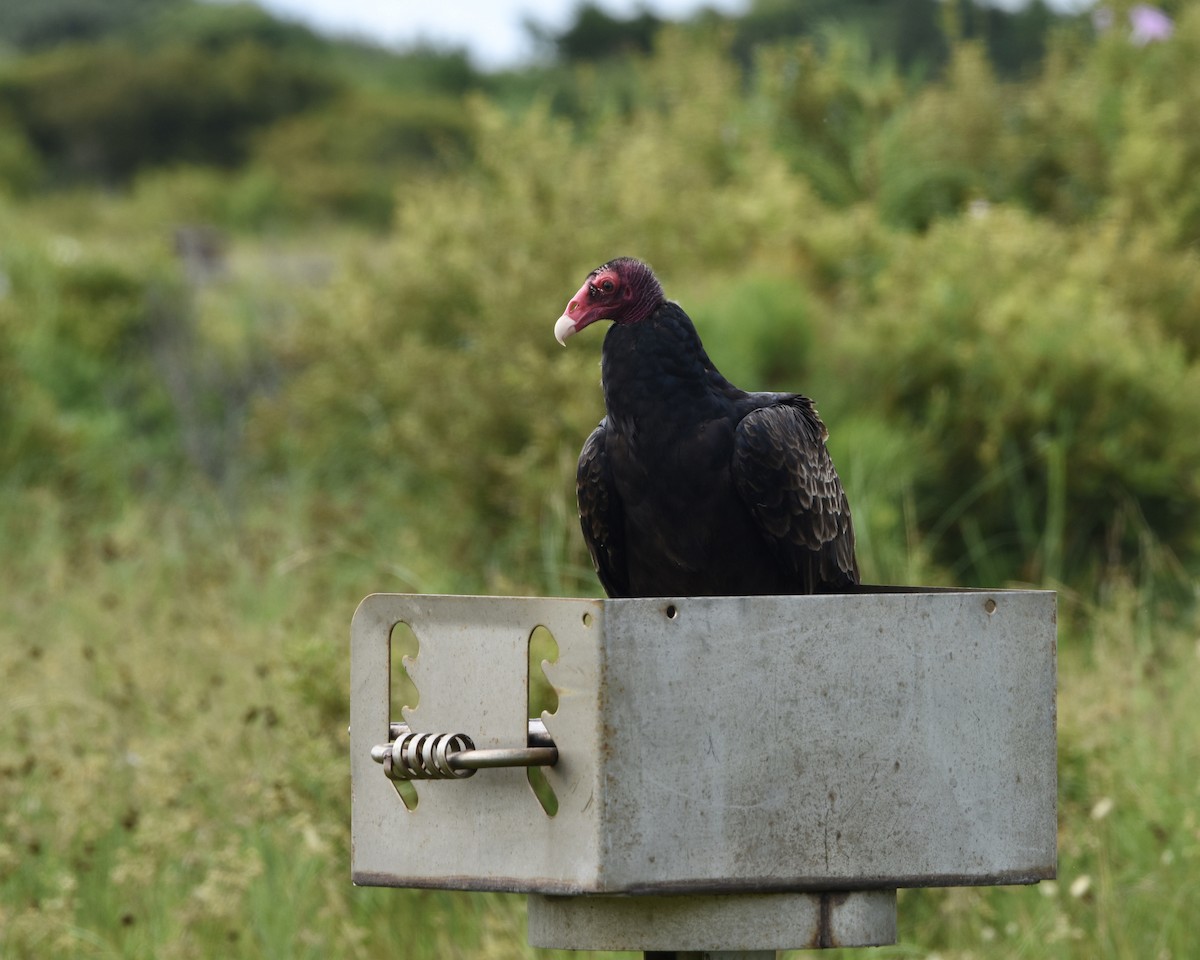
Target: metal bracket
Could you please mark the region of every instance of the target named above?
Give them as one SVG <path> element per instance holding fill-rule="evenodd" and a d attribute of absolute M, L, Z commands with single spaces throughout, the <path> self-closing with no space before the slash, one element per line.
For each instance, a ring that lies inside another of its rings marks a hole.
<path fill-rule="evenodd" d="M 528 746 L 521 748 L 476 749 L 473 740 L 465 734 L 442 734 L 414 733 L 404 723 L 389 723 L 389 743 L 375 746 L 370 751 L 372 759 L 383 765 L 384 775 L 393 780 L 436 779 L 464 779 L 474 775 L 477 770 L 488 768 L 550 766 L 558 762 L 558 751 L 541 720 L 529 720 Z"/>

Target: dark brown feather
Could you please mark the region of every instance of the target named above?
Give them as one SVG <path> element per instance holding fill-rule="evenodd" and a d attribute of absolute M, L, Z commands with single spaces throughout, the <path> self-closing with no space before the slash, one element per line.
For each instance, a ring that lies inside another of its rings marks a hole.
<path fill-rule="evenodd" d="M 619 500 L 615 497 L 604 444 L 606 424 L 603 419 L 585 443 L 578 463 L 576 488 L 583 534 L 595 569 L 602 585 L 609 596 L 620 597 L 630 595 L 624 545 L 624 517 Z"/>
<path fill-rule="evenodd" d="M 806 592 L 822 592 L 850 588 L 859 581 L 848 501 L 825 445 L 827 432 L 810 399 L 794 394 L 748 413 L 737 426 L 732 471 L 737 491 L 754 516 L 779 559 L 797 579 Z"/>

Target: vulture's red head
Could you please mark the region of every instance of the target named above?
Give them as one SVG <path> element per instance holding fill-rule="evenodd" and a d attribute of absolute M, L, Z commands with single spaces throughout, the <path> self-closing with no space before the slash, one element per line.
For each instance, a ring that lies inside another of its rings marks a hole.
<path fill-rule="evenodd" d="M 597 320 L 609 320 L 619 324 L 637 323 L 650 315 L 665 299 L 661 286 L 650 267 L 635 258 L 622 257 L 613 260 L 593 270 L 577 293 L 572 297 L 562 315 L 555 324 L 554 335 L 559 342 L 565 345 L 566 339 Z"/>

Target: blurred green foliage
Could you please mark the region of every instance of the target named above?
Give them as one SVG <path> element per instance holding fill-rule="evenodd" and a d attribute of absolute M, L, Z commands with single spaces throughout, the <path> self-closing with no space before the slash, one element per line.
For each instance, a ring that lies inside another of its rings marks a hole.
<path fill-rule="evenodd" d="M 41 226 L 65 215 L 55 193 L 29 194 L 28 173 L 13 176 L 33 205 L 11 206 L 4 330 L 12 378 L 10 462 L 67 464 L 124 436 L 129 456 L 154 465 L 109 463 L 95 474 L 129 479 L 196 467 L 209 478 L 294 478 L 400 515 L 422 551 L 440 550 L 475 589 L 593 589 L 577 536 L 557 532 L 570 515 L 573 450 L 599 414 L 598 395 L 584 388 L 595 350 L 556 351 L 531 308 L 553 309 L 570 279 L 622 250 L 646 257 L 699 319 L 717 357 L 747 386 L 808 389 L 823 403 L 840 450 L 839 419 L 902 438 L 879 515 L 917 535 L 927 556 L 959 578 L 1097 583 L 1107 569 L 1144 562 L 1191 565 L 1200 532 L 1193 433 L 1198 412 L 1195 241 L 1200 200 L 1185 176 L 1200 140 L 1184 120 L 1194 109 L 1200 17 L 1185 13 L 1171 42 L 1136 48 L 1116 31 L 1086 43 L 1075 30 L 1056 33 L 1041 74 L 1021 81 L 1001 80 L 984 47 L 960 40 L 938 80 L 920 83 L 847 32 L 762 48 L 747 71 L 730 52 L 731 37 L 696 27 L 658 33 L 654 56 L 627 60 L 618 86 L 586 66 L 575 75 L 588 111 L 565 117 L 544 97 L 518 110 L 472 92 L 468 78 L 418 68 L 408 95 L 296 56 L 314 39 L 242 7 L 228 24 L 179 6 L 195 44 L 153 43 L 137 58 L 120 45 L 62 46 L 8 64 L 11 143 L 32 129 L 35 149 L 75 121 L 98 125 L 121 102 L 129 126 L 101 152 L 79 151 L 74 175 L 137 175 L 128 203 L 83 204 L 62 228 Z M 277 280 L 282 305 L 236 306 L 254 281 L 246 270 L 219 270 L 198 284 L 178 239 L 213 231 L 216 261 L 237 263 L 242 241 L 288 225 L 327 224 L 346 247 L 318 257 L 299 301 Z M 196 122 L 176 114 L 177 140 L 135 133 L 162 127 L 142 101 L 204 74 L 220 79 L 198 82 Z M 113 225 L 138 239 L 134 251 L 88 239 Z M 205 137 L 207 114 L 225 119 L 218 137 Z M 375 242 L 359 236 L 354 224 L 386 232 Z M 158 219 L 163 233 L 148 243 L 143 226 Z M 873 457 L 850 448 L 842 456 L 867 465 Z M 240 346 L 209 342 L 218 328 Z M 162 82 L 132 82 L 163 69 Z"/>
<path fill-rule="evenodd" d="M 251 4 L 169 3 L 155 7 L 135 4 L 112 15 L 88 13 L 63 0 L 50 0 L 39 13 L 9 14 L 11 35 L 34 52 L 0 61 L 0 187 L 18 193 L 36 185 L 92 184 L 123 185 L 139 173 L 184 165 L 236 168 L 255 160 L 274 168 L 284 153 L 291 162 L 277 175 L 289 177 L 305 171 L 294 186 L 300 214 L 363 218 L 377 224 L 391 216 L 378 166 L 426 162 L 446 147 L 462 148 L 464 112 L 458 98 L 482 84 L 463 54 L 417 49 L 402 57 L 362 43 L 325 41 L 300 25 L 282 22 Z M 322 191 L 311 182 L 327 181 Z M 333 160 L 337 169 L 320 169 Z"/>
<path fill-rule="evenodd" d="M 851 28 L 814 14 L 799 36 L 747 41 L 784 8 L 761 1 L 742 19 L 657 27 L 649 45 L 483 77 L 459 51 L 390 51 L 325 40 L 247 7 L 114 3 L 103 14 L 59 1 L 4 9 L 22 49 L 0 62 L 0 566 L 6 587 L 0 671 L 12 684 L 0 722 L 0 955 L 371 956 L 395 947 L 398 925 L 424 930 L 406 956 L 529 956 L 513 900 L 350 889 L 345 801 L 346 626 L 358 597 L 375 590 L 597 594 L 575 519 L 573 472 L 580 443 L 601 415 L 598 334 L 555 345 L 552 322 L 587 270 L 617 254 L 644 256 L 694 318 L 716 363 L 746 388 L 800 390 L 818 399 L 854 510 L 862 570 L 874 582 L 1056 585 L 1062 610 L 1062 885 L 1029 890 L 905 894 L 900 946 L 879 956 L 1184 957 L 1191 948 L 1200 827 L 1178 784 L 1197 782 L 1194 584 L 1200 545 L 1200 125 L 1200 8 L 1181 8 L 1171 40 L 1135 47 L 1120 28 L 1094 37 L 1068 18 L 1035 29 L 1044 57 L 1005 62 L 983 26 L 1016 22 L 964 7 L 907 5 L 936 27 L 936 55 L 907 55 L 882 4 Z"/>
<path fill-rule="evenodd" d="M 1153 313 L 1135 309 L 1122 290 L 1127 261 L 1123 239 L 1113 227 L 1082 238 L 1015 210 L 983 208 L 971 217 L 947 221 L 897 244 L 885 269 L 876 277 L 855 335 L 856 375 L 875 385 L 873 399 L 920 452 L 923 467 L 914 488 L 923 525 L 951 541 L 938 544 L 938 556 L 972 579 L 1016 578 L 1029 582 L 1083 582 L 1107 565 L 1123 568 L 1137 560 L 1148 533 L 1186 557 L 1195 551 L 1200 497 L 1200 449 L 1191 441 L 1200 407 L 1200 371 Z"/>
<path fill-rule="evenodd" d="M 166 7 L 184 5 L 188 0 L 112 0 L 99 4 L 86 0 L 42 0 L 35 4 L 8 3 L 0 6 L 0 43 L 18 50 L 33 51 L 64 43 L 95 40 L 105 36 L 137 28 L 148 20 L 157 19 Z"/>
<path fill-rule="evenodd" d="M 12 66 L 0 80 L 0 102 L 48 163 L 49 173 L 55 180 L 121 182 L 143 167 L 175 162 L 230 166 L 246 160 L 251 131 L 326 100 L 338 89 L 335 80 L 307 63 L 295 63 L 250 40 L 215 52 L 195 45 L 174 44 L 141 54 L 118 44 L 60 48 Z"/>
<path fill-rule="evenodd" d="M 397 167 L 408 168 L 411 177 L 432 168 L 453 166 L 465 160 L 471 146 L 472 132 L 469 112 L 459 98 L 424 94 L 407 96 L 379 93 L 359 93 L 340 98 L 320 111 L 311 111 L 272 126 L 256 141 L 255 168 L 278 183 L 284 209 L 293 220 L 320 217 L 355 221 L 382 229 L 393 221 Z"/>
<path fill-rule="evenodd" d="M 541 26 L 534 21 L 529 26 L 535 39 L 552 50 L 559 59 L 574 62 L 593 61 L 651 52 L 656 37 L 664 22 L 646 8 L 627 19 L 612 15 L 594 3 L 584 2 L 577 7 L 573 22 L 559 32 Z"/>

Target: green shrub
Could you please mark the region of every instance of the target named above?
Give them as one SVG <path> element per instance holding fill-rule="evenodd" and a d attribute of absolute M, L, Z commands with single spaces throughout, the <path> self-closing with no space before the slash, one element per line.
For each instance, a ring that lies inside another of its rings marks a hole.
<path fill-rule="evenodd" d="M 861 397 L 908 436 L 922 464 L 917 483 L 921 527 L 935 539 L 939 557 L 972 577 L 1072 580 L 1106 565 L 1135 561 L 1144 550 L 1147 532 L 1184 556 L 1193 554 L 1200 525 L 1200 449 L 1193 441 L 1200 418 L 1200 370 L 1149 312 L 1134 312 L 1112 281 L 1113 250 L 1008 209 L 994 208 L 985 215 L 943 223 L 924 237 L 898 238 L 893 258 L 878 278 L 860 326 L 848 338 L 858 358 L 856 381 L 872 385 Z"/>
<path fill-rule="evenodd" d="M 704 292 L 689 312 L 701 334 L 707 350 L 727 378 L 748 390 L 790 390 L 803 392 L 815 351 L 809 291 L 795 279 L 768 275 L 742 277 Z"/>
<path fill-rule="evenodd" d="M 956 47 L 944 81 L 919 91 L 891 121 L 879 139 L 880 159 L 879 209 L 884 220 L 909 229 L 925 229 L 938 217 L 958 214 L 971 199 L 1004 196 L 1005 190 L 999 181 L 1008 164 L 1012 143 L 1005 135 L 1010 108 L 1006 102 L 1009 92 L 996 79 L 984 52 L 976 45 L 964 44 Z"/>
<path fill-rule="evenodd" d="M 133 456 L 115 456 L 115 451 L 131 454 L 130 446 L 153 446 L 170 430 L 166 394 L 156 382 L 147 355 L 151 318 L 147 303 L 155 272 L 136 269 L 69 236 L 36 234 L 4 246 L 2 263 L 7 289 L 0 301 L 0 356 L 7 367 L 4 441 L 0 448 L 6 483 L 44 485 L 75 497 L 82 512 L 110 501 L 128 482 Z M 6 225 L 20 233 L 21 221 L 5 217 Z"/>
<path fill-rule="evenodd" d="M 336 79 L 307 60 L 279 55 L 248 40 L 216 54 L 180 42 L 144 53 L 117 43 L 58 48 L 14 63 L 0 77 L 0 108 L 10 113 L 51 172 L 64 181 L 123 182 L 145 167 L 176 163 L 238 164 L 246 158 L 252 133 L 279 119 L 326 101 L 339 88 Z"/>
<path fill-rule="evenodd" d="M 1179 247 L 1193 247 L 1200 239 L 1200 191 L 1194 173 L 1200 165 L 1200 130 L 1194 120 L 1200 113 L 1200 8 L 1191 5 L 1182 11 L 1176 31 L 1169 42 L 1138 49 L 1141 56 L 1128 77 L 1112 78 L 1120 84 L 1120 121 L 1123 135 L 1112 153 L 1110 210 L 1116 217 L 1128 224 L 1154 224 L 1166 238 Z M 1101 50 L 1111 55 L 1118 64 L 1130 58 L 1129 50 Z"/>
<path fill-rule="evenodd" d="M 808 180 L 820 198 L 839 205 L 849 205 L 874 194 L 882 174 L 876 138 L 892 117 L 905 105 L 906 89 L 901 77 L 891 62 L 873 58 L 865 40 L 851 33 L 829 32 L 825 50 L 812 40 L 768 47 L 759 53 L 754 69 L 756 105 L 770 116 L 774 136 L 796 172 Z"/>
<path fill-rule="evenodd" d="M 35 152 L 24 133 L 8 114 L 0 109 L 0 196 L 20 196 L 29 193 L 39 180 L 43 171 Z"/>
<path fill-rule="evenodd" d="M 358 95 L 341 99 L 325 109 L 309 112 L 273 125 L 256 141 L 255 168 L 268 173 L 278 182 L 282 201 L 300 213 L 351 220 L 377 227 L 388 226 L 392 219 L 398 186 L 443 165 L 457 165 L 468 153 L 471 136 L 470 118 L 463 102 L 445 96 Z"/>

